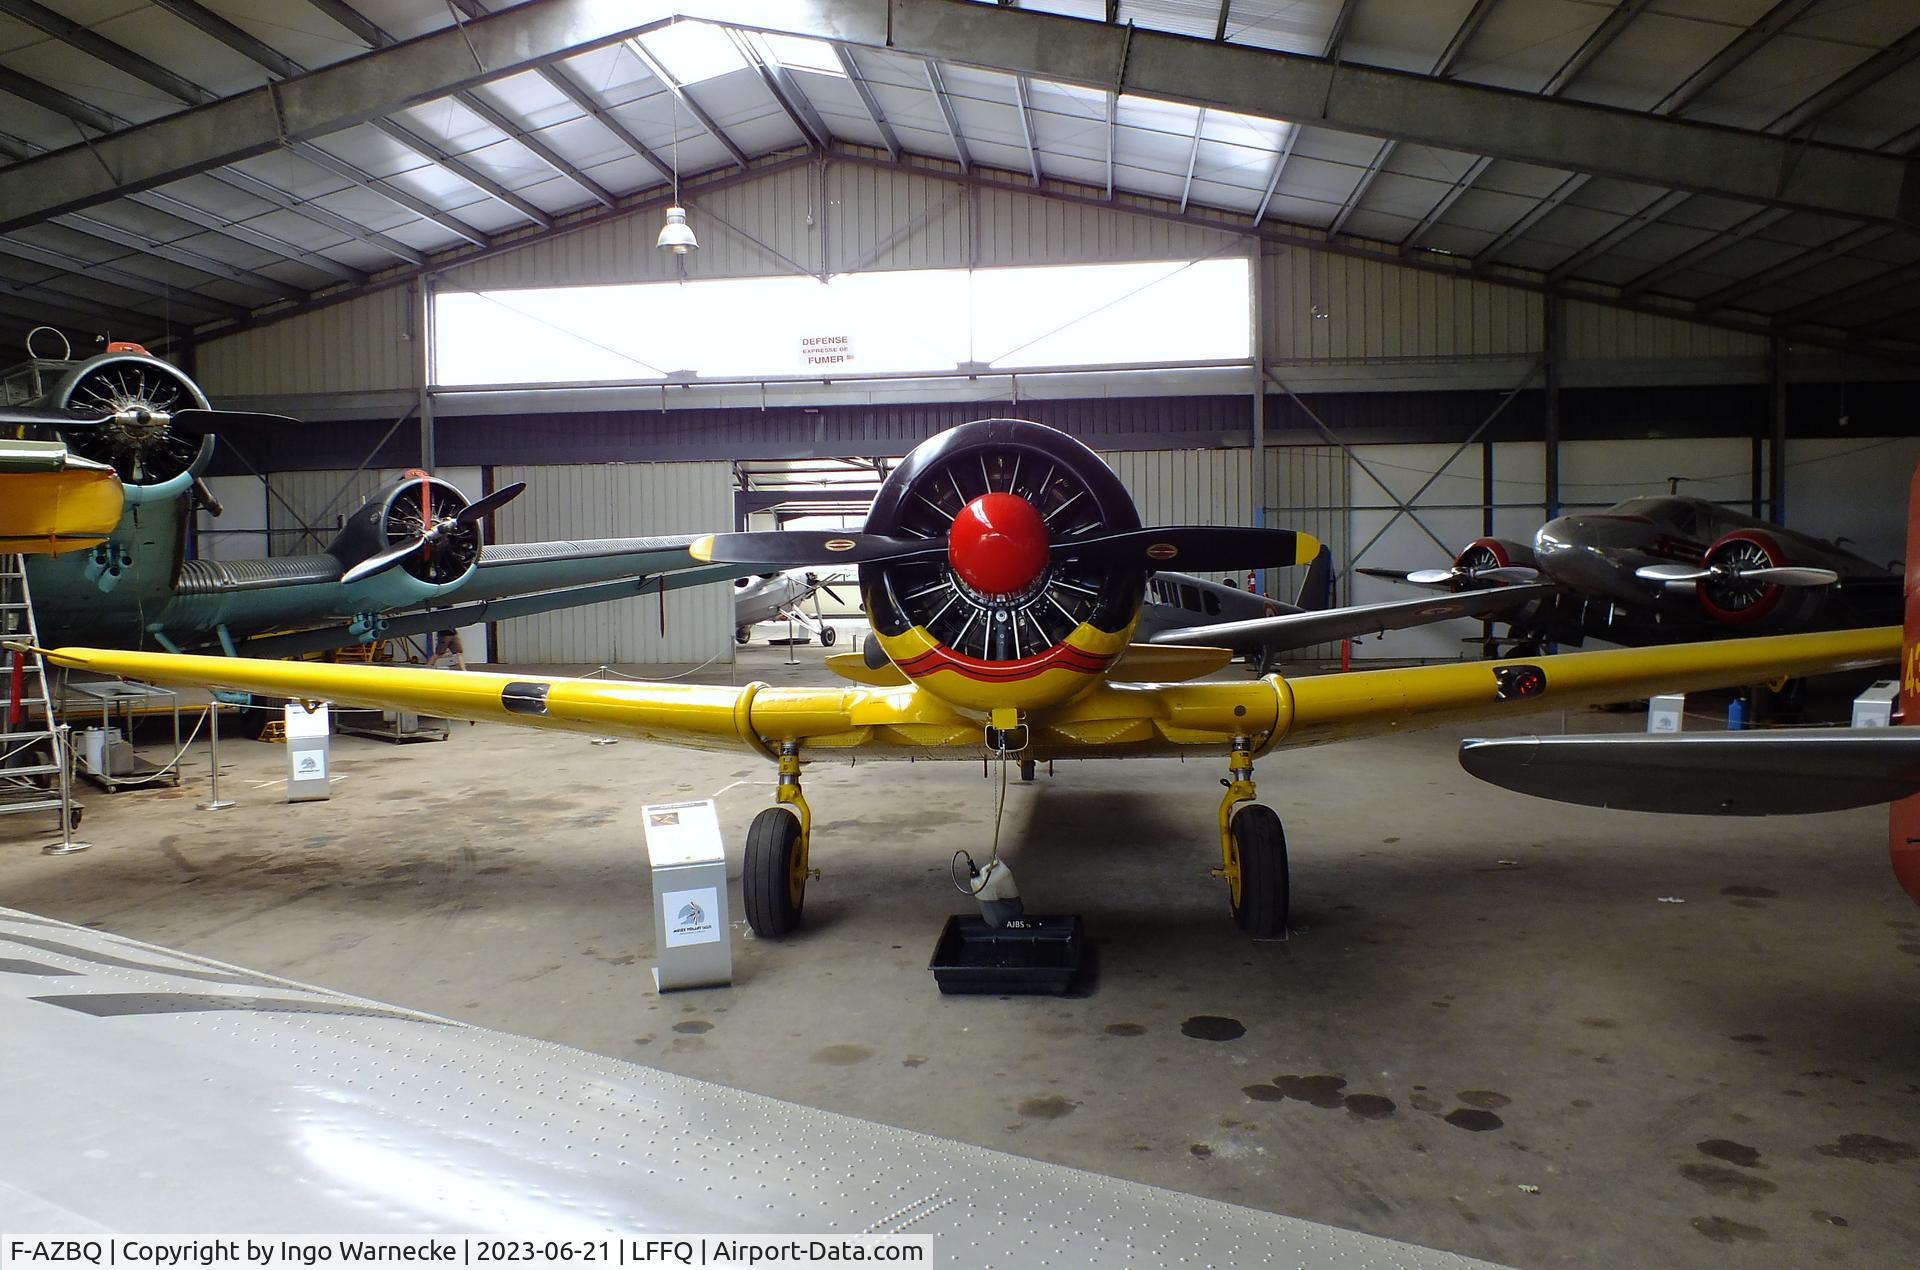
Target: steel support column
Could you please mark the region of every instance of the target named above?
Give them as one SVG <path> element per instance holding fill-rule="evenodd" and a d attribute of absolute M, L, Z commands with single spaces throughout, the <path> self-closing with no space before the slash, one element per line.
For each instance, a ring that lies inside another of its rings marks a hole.
<path fill-rule="evenodd" d="M 1768 520 L 1776 525 L 1785 523 L 1786 489 L 1787 387 L 1787 343 L 1783 337 L 1776 336 L 1770 341 L 1769 356 L 1770 386 L 1770 428 L 1768 472 Z"/>
<path fill-rule="evenodd" d="M 1544 463 L 1543 490 L 1546 518 L 1552 519 L 1560 515 L 1560 424 L 1559 399 L 1565 338 L 1564 301 L 1551 295 L 1546 300 L 1543 339 L 1544 390 L 1543 419 Z"/>
<path fill-rule="evenodd" d="M 420 466 L 431 473 L 435 464 L 434 406 L 431 388 L 434 370 L 433 343 L 433 281 L 431 277 L 423 277 L 416 291 L 417 301 L 414 360 L 419 384 L 418 410 Z"/>
<path fill-rule="evenodd" d="M 1264 249 L 1259 237 L 1253 237 L 1248 244 L 1250 277 L 1249 306 L 1251 374 L 1251 431 L 1250 506 L 1253 526 L 1265 527 L 1266 480 L 1265 475 L 1265 412 L 1266 382 L 1265 345 L 1266 311 Z M 1266 572 L 1262 570 L 1257 573 L 1255 589 L 1262 594 L 1266 594 Z"/>

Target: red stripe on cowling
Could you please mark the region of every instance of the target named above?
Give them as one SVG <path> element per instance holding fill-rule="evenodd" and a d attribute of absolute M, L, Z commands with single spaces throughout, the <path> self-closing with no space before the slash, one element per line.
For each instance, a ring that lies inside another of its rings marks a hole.
<path fill-rule="evenodd" d="M 1066 643 L 1059 643 L 1040 653 L 1012 661 L 991 661 L 971 657 L 939 644 L 919 655 L 898 664 L 901 671 L 911 678 L 918 679 L 942 670 L 951 670 L 975 681 L 994 683 L 1018 681 L 1034 677 L 1052 669 L 1064 669 L 1092 674 L 1103 672 L 1118 656 L 1095 654 Z"/>

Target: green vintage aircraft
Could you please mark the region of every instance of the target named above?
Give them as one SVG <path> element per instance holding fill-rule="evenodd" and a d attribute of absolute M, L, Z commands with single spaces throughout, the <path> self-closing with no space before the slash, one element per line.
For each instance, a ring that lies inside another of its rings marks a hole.
<path fill-rule="evenodd" d="M 450 483 L 417 470 L 395 479 L 357 508 L 323 552 L 235 562 L 188 558 L 188 520 L 197 505 L 220 513 L 202 478 L 222 427 L 298 426 L 284 417 L 215 410 L 191 378 L 138 345 L 117 344 L 89 360 L 35 359 L 0 380 L 0 431 L 22 438 L 59 440 L 76 456 L 113 466 L 124 488 L 125 510 L 109 537 L 87 548 L 33 558 L 28 569 L 41 636 L 45 642 L 288 656 L 730 579 L 741 570 L 701 563 L 687 553 L 693 536 L 622 538 L 483 546 L 481 521 L 525 489 L 517 483 L 472 502 Z"/>

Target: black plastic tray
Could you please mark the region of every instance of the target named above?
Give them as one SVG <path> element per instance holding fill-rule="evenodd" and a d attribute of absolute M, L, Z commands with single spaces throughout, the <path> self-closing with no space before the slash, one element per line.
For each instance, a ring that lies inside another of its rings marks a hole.
<path fill-rule="evenodd" d="M 992 928 L 977 914 L 951 915 L 936 945 L 929 967 L 941 991 L 948 994 L 1060 994 L 1066 992 L 1081 968 L 1086 945 L 1083 922 L 1079 915 L 1025 916 L 1021 927 Z"/>

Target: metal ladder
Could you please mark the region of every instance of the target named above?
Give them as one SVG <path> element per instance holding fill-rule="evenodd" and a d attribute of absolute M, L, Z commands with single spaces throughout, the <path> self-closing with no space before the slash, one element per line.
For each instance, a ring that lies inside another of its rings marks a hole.
<path fill-rule="evenodd" d="M 0 650 L 0 774 L 0 816 L 50 810 L 60 815 L 64 842 L 80 818 L 80 807 L 72 799 L 70 769 L 65 761 L 65 747 L 48 688 L 44 662 L 39 655 L 9 648 Z M 38 645 L 38 634 L 23 555 L 0 555 L 0 640 Z"/>

